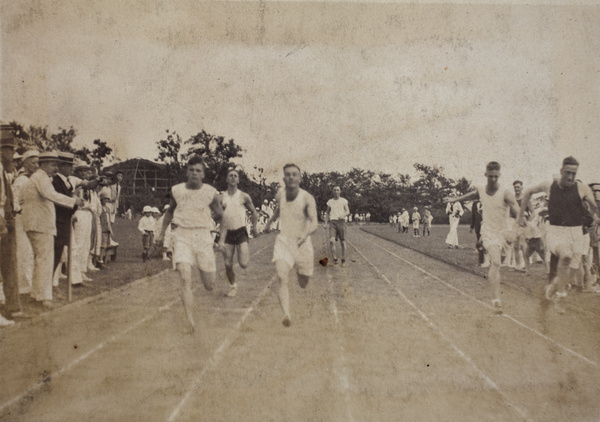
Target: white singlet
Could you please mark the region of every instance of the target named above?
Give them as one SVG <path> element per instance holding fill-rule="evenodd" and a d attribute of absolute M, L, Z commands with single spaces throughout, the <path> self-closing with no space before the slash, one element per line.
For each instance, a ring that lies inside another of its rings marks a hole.
<path fill-rule="evenodd" d="M 242 192 L 238 190 L 231 196 L 227 190 L 222 193 L 222 203 L 224 210 L 222 220 L 223 226 L 229 230 L 234 230 L 246 226 L 246 209 L 242 201 Z"/>
<path fill-rule="evenodd" d="M 172 187 L 172 196 L 176 203 L 176 207 L 173 216 L 173 222 L 179 226 L 185 228 L 198 228 L 213 229 L 213 223 L 210 206 L 217 192 L 215 188 L 203 183 L 200 189 L 187 189 L 185 182 Z"/>
<path fill-rule="evenodd" d="M 299 240 L 303 232 L 304 234 L 309 223 L 309 222 L 304 213 L 307 202 L 306 197 L 307 193 L 304 189 L 300 189 L 296 198 L 292 201 L 287 201 L 285 190 L 282 190 L 280 197 L 281 203 L 279 204 L 280 212 L 280 233 L 289 239 Z"/>
<path fill-rule="evenodd" d="M 510 237 L 511 227 L 509 218 L 510 216 L 510 209 L 505 200 L 507 193 L 506 189 L 500 188 L 491 196 L 486 193 L 486 186 L 477 188 L 482 205 L 483 215 L 483 219 L 481 227 L 481 234 L 484 242 L 484 246 L 488 247 L 494 244 L 500 246 L 504 246 L 508 237 Z"/>

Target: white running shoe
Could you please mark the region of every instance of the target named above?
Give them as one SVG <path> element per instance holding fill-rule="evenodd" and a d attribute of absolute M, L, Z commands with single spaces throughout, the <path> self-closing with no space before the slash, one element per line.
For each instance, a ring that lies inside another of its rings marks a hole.
<path fill-rule="evenodd" d="M 227 295 L 227 297 L 233 298 L 236 297 L 238 288 L 237 284 L 235 284 L 231 286 L 229 291 Z"/>
<path fill-rule="evenodd" d="M 0 316 L 0 327 L 7 326 L 9 326 L 15 324 L 15 321 L 9 320 L 5 318 L 1 315 Z"/>
<path fill-rule="evenodd" d="M 501 315 L 503 314 L 503 310 L 502 306 L 501 301 L 500 299 L 496 299 L 492 300 L 492 303 L 494 315 Z"/>

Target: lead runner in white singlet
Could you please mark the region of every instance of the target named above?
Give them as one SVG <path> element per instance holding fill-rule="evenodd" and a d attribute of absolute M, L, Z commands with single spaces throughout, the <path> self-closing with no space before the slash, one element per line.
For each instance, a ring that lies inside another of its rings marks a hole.
<path fill-rule="evenodd" d="M 283 168 L 285 188 L 278 192 L 276 198 L 277 206 L 266 227 L 266 231 L 270 230 L 271 224 L 279 218 L 279 227 L 280 231 L 275 241 L 273 257 L 279 281 L 278 297 L 284 314 L 283 325 L 287 327 L 291 326 L 291 317 L 289 307 L 289 293 L 288 284 L 291 271 L 295 266 L 300 287 L 305 288 L 313 274 L 314 262 L 314 254 L 310 236 L 318 228 L 318 221 L 315 201 L 313 196 L 299 187 L 301 176 L 299 167 L 294 164 L 288 164 Z"/>

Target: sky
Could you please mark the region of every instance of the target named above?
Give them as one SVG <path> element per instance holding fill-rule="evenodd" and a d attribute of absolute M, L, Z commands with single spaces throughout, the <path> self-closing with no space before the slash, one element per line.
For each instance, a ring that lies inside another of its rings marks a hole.
<path fill-rule="evenodd" d="M 485 164 L 492 160 L 501 162 L 506 185 L 519 178 L 529 185 L 557 175 L 563 157 L 573 154 L 581 163 L 579 175 L 584 182 L 600 181 L 600 8 L 597 3 L 521 5 L 516 2 L 497 4 L 346 2 L 257 2 L 141 1 L 123 0 L 75 1 L 5 0 L 0 3 L 1 119 L 57 129 L 73 126 L 78 132 L 76 144 L 90 147 L 94 138 L 106 141 L 120 158 L 157 158 L 156 141 L 165 138 L 167 129 L 187 138 L 201 130 L 233 140 L 246 150 L 238 162 L 251 173 L 254 166 L 262 167 L 270 180 L 280 180 L 283 163 L 294 162 L 307 172 L 347 171 L 354 167 L 395 174 L 414 174 L 413 163 L 442 166 L 448 176 L 483 184 Z"/>

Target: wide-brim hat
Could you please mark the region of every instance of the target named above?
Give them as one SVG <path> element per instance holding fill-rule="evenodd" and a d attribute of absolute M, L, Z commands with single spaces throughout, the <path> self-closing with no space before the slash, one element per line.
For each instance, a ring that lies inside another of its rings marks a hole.
<path fill-rule="evenodd" d="M 40 163 L 47 162 L 58 162 L 59 158 L 57 153 L 53 151 L 48 151 L 50 152 L 44 152 L 39 154 L 39 161 Z"/>
<path fill-rule="evenodd" d="M 144 206 L 142 211 L 143 213 L 147 213 L 152 212 L 152 207 L 148 206 Z"/>

